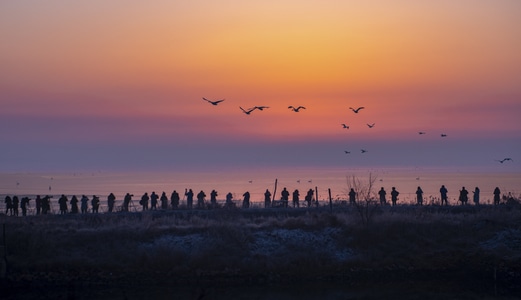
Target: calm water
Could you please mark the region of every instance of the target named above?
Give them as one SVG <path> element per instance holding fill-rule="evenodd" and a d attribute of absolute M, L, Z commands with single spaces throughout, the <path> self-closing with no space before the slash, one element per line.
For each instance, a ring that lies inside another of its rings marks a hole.
<path fill-rule="evenodd" d="M 521 196 L 521 172 L 513 172 L 437 169 L 410 169 L 396 168 L 374 169 L 297 169 L 279 169 L 267 168 L 252 170 L 232 170 L 201 172 L 179 172 L 175 173 L 161 172 L 111 173 L 102 172 L 88 173 L 32 173 L 0 174 L 0 195 L 3 199 L 5 195 L 31 196 L 38 195 L 54 195 L 54 202 L 57 202 L 57 196 L 63 194 L 70 196 L 86 194 L 89 198 L 93 195 L 99 195 L 104 205 L 107 194 L 114 192 L 119 202 L 127 192 L 134 194 L 134 200 L 138 200 L 143 193 L 154 191 L 159 194 L 165 191 L 169 197 L 173 190 L 177 190 L 182 196 L 186 188 L 191 188 L 196 195 L 200 190 L 205 191 L 208 200 L 211 189 L 215 189 L 219 194 L 218 199 L 224 199 L 227 192 L 232 192 L 235 201 L 241 199 L 244 192 L 250 191 L 252 202 L 261 204 L 264 192 L 268 188 L 273 194 L 276 178 L 278 182 L 276 199 L 280 199 L 280 192 L 284 186 L 291 192 L 298 188 L 302 200 L 307 190 L 317 188 L 319 201 L 328 199 L 328 189 L 331 189 L 333 199 L 347 199 L 348 179 L 355 177 L 366 187 L 369 181 L 369 174 L 376 178 L 374 185 L 375 192 L 383 187 L 389 192 L 394 185 L 400 193 L 399 203 L 414 203 L 416 187 L 421 186 L 424 192 L 425 202 L 436 201 L 439 196 L 439 188 L 443 183 L 449 191 L 449 201 L 455 205 L 460 188 L 464 186 L 471 192 L 477 185 L 481 191 L 481 203 L 491 203 L 493 189 L 498 186 L 505 195 L 510 192 L 515 196 Z M 0 208 L 5 205 L 0 200 Z"/>

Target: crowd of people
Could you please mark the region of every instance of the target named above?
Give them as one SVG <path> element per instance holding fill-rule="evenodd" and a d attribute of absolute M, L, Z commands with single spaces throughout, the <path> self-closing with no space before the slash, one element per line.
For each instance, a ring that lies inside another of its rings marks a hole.
<path fill-rule="evenodd" d="M 92 213 L 99 213 L 101 201 L 99 197 L 94 194 L 90 200 L 85 194 L 79 200 L 74 194 L 70 199 L 63 194 L 58 198 L 59 214 L 80 214 Z M 169 198 L 164 191 L 160 196 L 154 191 L 150 195 L 146 192 L 141 196 L 139 203 L 142 211 L 176 209 L 180 209 L 180 194 L 174 189 Z M 213 189 L 210 194 L 210 202 L 206 202 L 206 193 L 201 190 L 196 196 L 192 189 L 185 189 L 184 194 L 187 209 L 194 209 L 194 194 L 197 198 L 195 209 L 235 208 L 236 206 L 231 192 L 226 195 L 224 205 L 220 205 L 217 200 L 218 193 Z M 12 197 L 8 195 L 5 200 L 5 215 L 18 216 L 20 208 L 23 216 L 27 215 L 30 198 L 25 196 L 20 199 L 16 195 Z M 133 203 L 133 194 L 127 193 L 124 197 L 121 207 L 115 207 L 116 196 L 111 192 L 106 199 L 108 213 L 118 211 L 129 212 L 131 207 L 135 212 L 137 210 Z M 264 208 L 279 207 L 288 208 L 290 193 L 285 186 L 281 192 L 279 201 L 272 199 L 272 194 L 267 188 L 264 194 Z M 35 201 L 36 215 L 51 213 L 51 196 L 42 197 L 37 194 Z M 469 191 L 464 186 L 459 192 L 458 200 L 462 206 L 468 204 L 469 196 Z M 314 197 L 314 190 L 309 188 L 304 199 L 307 207 L 318 204 Z M 296 188 L 291 194 L 293 208 L 300 208 L 300 191 Z M 447 189 L 443 184 L 439 190 L 442 205 L 449 205 Z M 377 193 L 380 205 L 387 205 L 387 191 L 382 187 Z M 352 187 L 348 193 L 349 203 L 353 205 L 360 201 L 358 194 Z M 419 185 L 416 191 L 416 205 L 423 205 L 424 195 L 423 191 Z M 497 186 L 493 192 L 493 205 L 499 205 L 501 200 L 501 191 Z M 247 190 L 243 195 L 241 208 L 250 208 L 250 194 Z M 390 193 L 392 206 L 397 205 L 399 193 L 393 186 Z M 472 199 L 475 205 L 480 205 L 480 190 L 477 186 L 473 191 Z M 509 196 L 504 198 L 512 197 L 509 193 Z"/>

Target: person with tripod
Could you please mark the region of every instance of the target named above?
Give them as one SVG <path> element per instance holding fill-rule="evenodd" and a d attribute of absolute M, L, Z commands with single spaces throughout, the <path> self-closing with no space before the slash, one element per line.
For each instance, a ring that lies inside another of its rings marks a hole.
<path fill-rule="evenodd" d="M 124 198 L 123 202 L 122 211 L 128 212 L 129 210 L 129 205 L 130 205 L 132 200 L 133 194 L 131 194 L 127 193 Z"/>

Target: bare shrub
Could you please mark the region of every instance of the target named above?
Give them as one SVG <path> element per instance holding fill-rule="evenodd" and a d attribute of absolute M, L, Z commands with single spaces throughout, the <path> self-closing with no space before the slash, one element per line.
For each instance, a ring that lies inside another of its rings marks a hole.
<path fill-rule="evenodd" d="M 377 178 L 370 173 L 367 182 L 365 183 L 355 176 L 346 177 L 348 189 L 352 189 L 356 192 L 358 200 L 355 203 L 355 207 L 357 211 L 363 225 L 368 226 L 372 220 L 373 217 L 379 206 L 375 195 L 374 188 L 374 184 Z"/>

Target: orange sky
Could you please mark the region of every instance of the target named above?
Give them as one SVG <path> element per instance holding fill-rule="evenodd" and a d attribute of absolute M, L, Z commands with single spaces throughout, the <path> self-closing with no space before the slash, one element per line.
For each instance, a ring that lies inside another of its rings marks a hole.
<path fill-rule="evenodd" d="M 410 138 L 420 130 L 436 133 L 447 132 L 461 137 L 498 136 L 520 140 L 521 125 L 518 115 L 521 110 L 521 2 L 512 0 L 478 1 L 324 1 L 183 1 L 78 1 L 52 0 L 48 1 L 5 1 L 0 4 L 0 103 L 3 107 L 0 114 L 15 118 L 45 117 L 54 118 L 82 118 L 117 119 L 101 131 L 82 129 L 82 138 L 89 138 L 94 142 L 126 136 L 152 136 L 165 138 L 193 136 L 195 140 L 209 136 L 240 139 L 244 136 L 271 141 L 318 138 L 338 140 Z M 2 133 L 4 138 L 32 139 L 30 124 L 10 133 Z M 239 106 L 249 107 L 266 104 L 270 109 L 247 116 L 240 112 Z M 201 97 L 227 99 L 216 108 L 202 101 Z M 308 109 L 297 114 L 288 110 L 287 105 L 304 105 Z M 348 110 L 349 106 L 365 106 L 366 110 L 357 115 Z M 339 123 L 348 123 L 352 128 L 347 132 L 342 130 Z M 62 132 L 60 136 L 73 139 L 77 134 Z M 42 130 L 37 134 L 55 137 L 55 133 Z M 366 123 L 377 123 L 371 132 Z"/>

